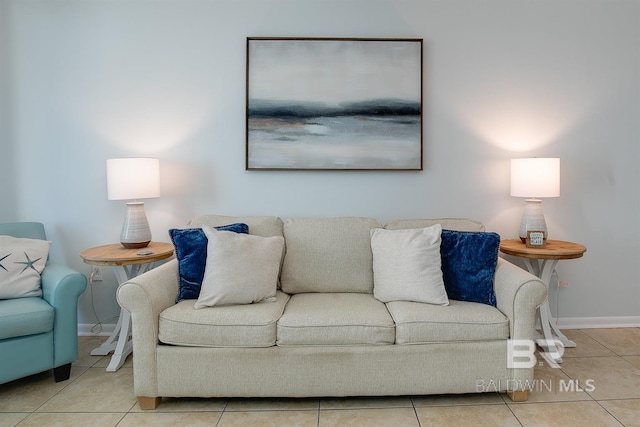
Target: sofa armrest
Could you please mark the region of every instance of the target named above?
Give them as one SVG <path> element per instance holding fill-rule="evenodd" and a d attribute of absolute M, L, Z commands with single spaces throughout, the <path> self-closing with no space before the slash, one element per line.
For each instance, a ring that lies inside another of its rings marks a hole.
<path fill-rule="evenodd" d="M 41 281 L 43 293 L 43 298 L 55 309 L 53 334 L 54 332 L 54 368 L 76 361 L 78 356 L 77 311 L 78 298 L 86 288 L 87 280 L 85 276 L 65 265 L 47 262 L 41 276 Z"/>
<path fill-rule="evenodd" d="M 132 336 L 134 355 L 134 389 L 136 396 L 157 396 L 157 361 L 156 354 L 158 342 L 159 315 L 165 309 L 175 304 L 175 300 L 178 293 L 178 271 L 177 260 L 174 259 L 160 266 L 121 284 L 117 291 L 117 299 L 119 304 L 131 313 L 132 327 Z"/>
<path fill-rule="evenodd" d="M 536 317 L 536 310 L 547 298 L 547 288 L 539 278 L 502 258 L 499 257 L 494 279 L 494 286 L 498 309 L 508 317 L 509 321 L 511 339 L 524 339 L 529 340 L 533 339 Z"/>

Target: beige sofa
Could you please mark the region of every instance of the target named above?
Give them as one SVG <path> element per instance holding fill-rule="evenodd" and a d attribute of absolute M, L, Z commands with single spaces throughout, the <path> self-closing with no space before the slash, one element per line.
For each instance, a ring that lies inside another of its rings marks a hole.
<path fill-rule="evenodd" d="M 134 392 L 142 409 L 155 409 L 163 397 L 292 397 L 406 395 L 507 391 L 513 400 L 526 400 L 534 368 L 510 368 L 508 362 L 508 339 L 529 340 L 533 338 L 536 309 L 546 298 L 546 287 L 536 277 L 500 258 L 496 269 L 494 283 L 497 307 L 478 303 L 451 300 L 448 306 L 399 301 L 385 304 L 374 298 L 370 229 L 383 227 L 377 220 L 365 218 L 282 219 L 275 217 L 231 217 L 210 215 L 191 220 L 189 227 L 217 226 L 238 222 L 248 223 L 250 234 L 262 236 L 284 236 L 286 244 L 276 301 L 245 305 L 194 309 L 194 300 L 175 301 L 178 290 L 178 261 L 173 260 L 121 285 L 117 293 L 118 302 L 132 315 L 134 359 Z M 399 220 L 384 225 L 388 229 L 405 229 L 426 227 L 439 222 L 445 230 L 484 231 L 482 223 L 463 219 Z"/>

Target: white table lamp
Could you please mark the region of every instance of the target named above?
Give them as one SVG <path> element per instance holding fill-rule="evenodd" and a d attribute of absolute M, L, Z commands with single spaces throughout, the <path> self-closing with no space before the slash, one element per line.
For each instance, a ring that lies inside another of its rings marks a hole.
<path fill-rule="evenodd" d="M 153 158 L 120 158 L 118 159 L 108 159 L 106 164 L 107 174 L 108 200 L 117 200 L 134 199 L 127 203 L 126 215 L 121 232 L 120 241 L 125 248 L 144 248 L 151 242 L 151 233 L 144 208 L 144 203 L 137 199 L 160 197 L 159 159 Z"/>
<path fill-rule="evenodd" d="M 548 234 L 540 198 L 553 197 L 560 197 L 560 158 L 523 158 L 511 160 L 511 196 L 527 198 L 525 202 L 525 207 L 519 230 L 519 237 L 524 242 L 527 236 L 527 231 L 543 231 L 545 240 Z"/>

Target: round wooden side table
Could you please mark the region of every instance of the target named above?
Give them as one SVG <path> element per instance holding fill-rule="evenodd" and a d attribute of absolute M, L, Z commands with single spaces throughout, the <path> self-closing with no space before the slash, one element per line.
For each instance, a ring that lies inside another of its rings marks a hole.
<path fill-rule="evenodd" d="M 172 244 L 160 242 L 151 242 L 147 247 L 138 249 L 126 249 L 119 243 L 89 248 L 82 251 L 79 255 L 86 264 L 101 266 L 111 266 L 115 274 L 119 285 L 153 268 L 156 262 L 167 259 L 173 256 L 174 248 Z M 115 372 L 123 365 L 128 355 L 132 353 L 132 343 L 129 339 L 131 327 L 131 320 L 129 312 L 121 308 L 120 314 L 114 330 L 106 341 L 100 346 L 91 351 L 91 355 L 107 355 L 113 351 L 111 360 L 106 370 L 110 372 Z"/>
<path fill-rule="evenodd" d="M 586 247 L 577 243 L 547 239 L 545 248 L 536 248 L 528 247 L 519 239 L 501 240 L 500 251 L 508 255 L 522 258 L 529 272 L 540 278 L 549 290 L 552 275 L 559 260 L 566 260 L 580 258 L 586 251 Z M 560 340 L 565 347 L 576 347 L 575 343 L 567 338 L 559 329 L 554 318 L 552 317 L 547 299 L 539 308 L 539 314 L 545 342 L 543 347 L 548 347 L 551 358 L 557 363 L 562 363 L 562 359 L 556 345 L 554 343 L 555 339 Z M 557 335 L 553 335 L 552 330 Z"/>

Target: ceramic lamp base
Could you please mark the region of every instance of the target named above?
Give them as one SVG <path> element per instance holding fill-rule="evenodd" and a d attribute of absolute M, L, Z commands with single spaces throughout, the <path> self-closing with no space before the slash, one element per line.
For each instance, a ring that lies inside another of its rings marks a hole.
<path fill-rule="evenodd" d="M 520 225 L 519 232 L 519 236 L 523 244 L 526 240 L 528 230 L 529 231 L 542 231 L 544 234 L 544 239 L 546 239 L 548 235 L 546 223 L 543 212 L 542 205 L 542 200 L 533 198 L 531 199 L 526 199 L 524 211 Z"/>
<path fill-rule="evenodd" d="M 135 243 L 129 243 L 121 242 L 122 246 L 127 249 L 137 249 L 147 247 L 150 243 L 152 241 L 148 240 L 150 241 Z"/>
<path fill-rule="evenodd" d="M 126 248 L 131 249 L 147 247 L 151 240 L 151 233 L 144 208 L 144 202 L 133 201 L 126 204 L 127 205 L 126 216 L 123 225 L 120 238 L 121 244 Z"/>

